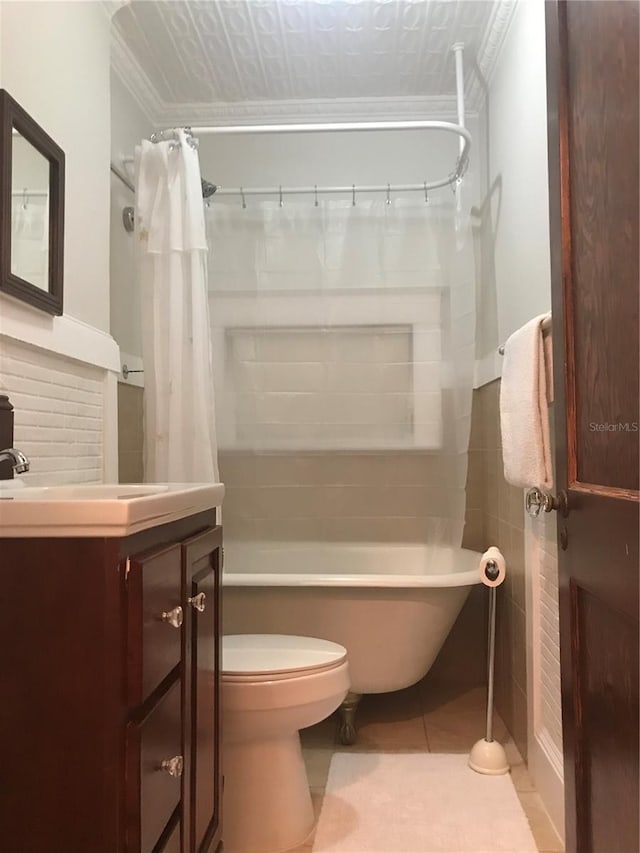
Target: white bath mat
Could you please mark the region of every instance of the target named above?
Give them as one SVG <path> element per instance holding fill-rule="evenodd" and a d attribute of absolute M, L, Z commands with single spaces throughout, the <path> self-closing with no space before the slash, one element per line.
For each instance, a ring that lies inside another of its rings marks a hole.
<path fill-rule="evenodd" d="M 537 847 L 509 775 L 492 777 L 477 774 L 467 766 L 467 755 L 447 754 L 336 753 L 333 757 L 313 848 L 314 853 L 466 853 L 498 853 L 536 853 Z"/>

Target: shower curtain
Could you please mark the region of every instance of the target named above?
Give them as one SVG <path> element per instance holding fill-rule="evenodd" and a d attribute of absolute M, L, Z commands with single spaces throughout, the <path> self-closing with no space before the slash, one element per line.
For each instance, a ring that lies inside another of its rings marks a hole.
<path fill-rule="evenodd" d="M 145 373 L 145 478 L 147 482 L 218 482 L 218 474 L 207 282 L 207 246 L 198 155 L 183 130 L 177 130 L 177 140 L 154 143 L 145 140 L 136 150 L 136 232 L 140 249 L 140 274 L 142 301 L 143 358 Z"/>
<path fill-rule="evenodd" d="M 426 543 L 458 547 L 462 539 L 475 346 L 475 294 L 473 256 L 468 227 L 453 199 L 431 200 L 399 198 L 390 202 L 359 197 L 353 200 L 261 202 L 250 200 L 246 206 L 215 200 L 206 212 L 207 230 L 212 254 L 209 283 L 215 351 L 216 391 L 219 401 L 218 434 L 222 449 L 253 454 L 386 454 L 393 465 L 393 454 L 419 454 L 429 472 L 429 483 L 431 499 L 420 509 Z M 375 488 L 363 496 L 362 516 L 370 515 L 376 499 Z"/>

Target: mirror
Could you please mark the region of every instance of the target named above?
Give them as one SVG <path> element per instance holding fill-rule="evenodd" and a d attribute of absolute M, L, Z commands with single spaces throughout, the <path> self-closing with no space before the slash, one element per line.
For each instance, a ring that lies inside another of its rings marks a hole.
<path fill-rule="evenodd" d="M 0 110 L 2 145 L 0 151 L 0 291 L 22 300 L 51 314 L 63 314 L 64 153 L 46 133 L 6 91 L 0 89 Z"/>

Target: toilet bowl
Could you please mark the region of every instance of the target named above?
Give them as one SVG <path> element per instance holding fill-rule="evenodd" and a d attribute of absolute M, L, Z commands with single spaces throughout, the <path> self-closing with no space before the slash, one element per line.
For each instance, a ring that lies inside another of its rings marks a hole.
<path fill-rule="evenodd" d="M 221 686 L 224 790 L 223 795 L 225 853 L 279 853 L 302 844 L 314 828 L 314 815 L 298 731 L 319 722 L 337 709 L 347 694 L 350 684 L 345 649 L 338 644 L 314 638 L 277 635 L 230 635 L 222 639 L 222 682 Z"/>

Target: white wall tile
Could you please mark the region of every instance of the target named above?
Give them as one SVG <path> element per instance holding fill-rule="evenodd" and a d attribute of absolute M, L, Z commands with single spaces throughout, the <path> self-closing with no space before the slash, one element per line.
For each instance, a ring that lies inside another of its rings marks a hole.
<path fill-rule="evenodd" d="M 104 468 L 103 425 L 105 401 L 105 374 L 103 370 L 4 338 L 0 342 L 0 385 L 7 390 L 15 411 L 14 443 L 31 459 L 31 471 L 20 477 L 30 484 L 58 484 L 102 481 Z"/>

